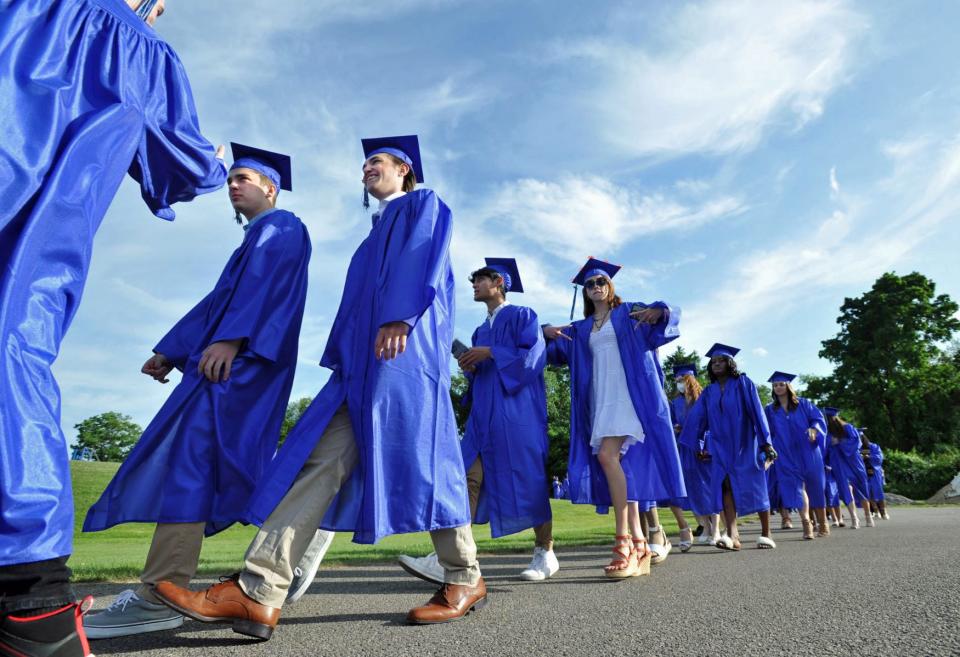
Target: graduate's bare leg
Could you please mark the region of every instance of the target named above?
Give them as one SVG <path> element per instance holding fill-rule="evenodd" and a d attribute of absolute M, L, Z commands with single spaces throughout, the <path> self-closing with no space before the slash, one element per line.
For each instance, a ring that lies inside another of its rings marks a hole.
<path fill-rule="evenodd" d="M 815 516 L 819 528 L 818 531 L 818 536 L 823 537 L 828 536 L 830 532 L 826 508 L 820 507 L 822 508 L 815 508 L 812 510 Z"/>
<path fill-rule="evenodd" d="M 725 478 L 723 484 L 722 490 L 723 498 L 723 518 L 727 534 L 733 542 L 735 549 L 740 549 L 741 545 L 737 524 L 737 516 L 736 507 L 729 478 Z"/>
<path fill-rule="evenodd" d="M 801 489 L 802 497 L 802 506 L 800 510 L 801 520 L 809 523 L 811 521 L 810 514 L 809 498 L 807 494 L 805 489 Z"/>
<path fill-rule="evenodd" d="M 616 539 L 614 560 L 604 569 L 608 574 L 615 571 L 622 571 L 626 572 L 636 568 L 633 556 L 633 544 L 629 533 L 629 513 L 626 480 L 620 461 L 621 457 L 620 450 L 625 438 L 621 437 L 607 437 L 602 440 L 597 457 L 608 483 L 608 487 L 614 511 Z"/>
<path fill-rule="evenodd" d="M 707 530 L 714 543 L 720 538 L 720 514 L 709 514 L 711 515 L 703 516 Z"/>
<path fill-rule="evenodd" d="M 770 538 L 771 537 L 770 530 L 770 513 L 769 509 L 764 511 L 759 511 L 758 514 L 760 520 L 761 526 L 761 535 L 765 537 Z"/>

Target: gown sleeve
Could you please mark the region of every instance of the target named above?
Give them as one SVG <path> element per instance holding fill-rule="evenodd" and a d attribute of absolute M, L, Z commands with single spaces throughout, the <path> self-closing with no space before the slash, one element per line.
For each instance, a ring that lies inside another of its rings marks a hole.
<path fill-rule="evenodd" d="M 814 404 L 803 398 L 801 402 L 804 406 L 806 412 L 806 416 L 808 420 L 808 428 L 813 428 L 817 430 L 818 434 L 818 441 L 817 443 L 821 450 L 822 455 L 826 453 L 827 426 L 825 418 L 820 410 Z"/>
<path fill-rule="evenodd" d="M 515 345 L 496 345 L 491 348 L 494 363 L 505 391 L 509 394 L 514 394 L 526 385 L 536 380 L 543 370 L 546 359 L 546 346 L 536 313 L 528 308 L 520 308 L 513 318 Z"/>
<path fill-rule="evenodd" d="M 748 415 L 753 421 L 758 448 L 762 448 L 763 445 L 771 445 L 770 429 L 755 384 L 745 375 L 741 375 L 738 379 L 744 394 L 744 401 Z"/>
<path fill-rule="evenodd" d="M 545 340 L 546 354 L 547 363 L 551 365 L 560 366 L 569 365 L 571 351 L 573 344 L 573 340 L 561 339 L 553 339 Z M 568 337 L 572 337 L 573 327 L 571 326 L 567 332 Z"/>
<path fill-rule="evenodd" d="M 213 292 L 206 296 L 172 327 L 153 349 L 155 353 L 162 354 L 178 369 L 183 371 L 190 356 L 196 348 L 196 343 L 199 337 L 205 334 L 208 312 Z"/>
<path fill-rule="evenodd" d="M 240 339 L 246 340 L 246 348 L 260 357 L 270 361 L 276 361 L 283 346 L 288 326 L 302 311 L 307 268 L 311 249 L 306 229 L 297 219 L 295 223 L 280 225 L 272 223 L 262 227 L 252 238 L 258 241 L 242 271 L 230 301 L 212 337 L 211 342 Z"/>
<path fill-rule="evenodd" d="M 140 184 L 142 197 L 153 214 L 165 220 L 174 220 L 175 214 L 170 206 L 174 203 L 192 200 L 196 196 L 216 190 L 223 186 L 226 178 L 226 170 L 223 162 L 215 157 L 215 148 L 202 136 L 189 82 L 179 59 L 171 49 L 158 50 L 151 65 L 150 88 L 147 105 L 144 109 L 144 132 L 129 171 L 130 175 Z"/>
<path fill-rule="evenodd" d="M 413 328 L 427 309 L 433 302 L 444 283 L 444 277 L 447 271 L 447 252 L 452 230 L 452 213 L 432 190 L 422 190 L 420 197 L 409 207 L 399 210 L 406 214 L 399 218 L 387 245 L 379 280 L 377 326 L 404 320 Z"/>
<path fill-rule="evenodd" d="M 708 424 L 706 404 L 702 394 L 688 411 L 683 423 L 678 443 L 694 451 L 699 451 L 702 443 L 704 451 L 710 451 L 705 442 L 705 434 Z"/>

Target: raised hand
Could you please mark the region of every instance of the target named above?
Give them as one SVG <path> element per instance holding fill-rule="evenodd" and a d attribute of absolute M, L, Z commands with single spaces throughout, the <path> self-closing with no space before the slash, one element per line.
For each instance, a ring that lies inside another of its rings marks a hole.
<path fill-rule="evenodd" d="M 562 331 L 569 328 L 573 325 L 568 324 L 560 327 L 550 326 L 545 326 L 543 329 L 544 338 L 548 340 L 562 338 L 568 340 L 573 340 L 570 336 L 564 333 Z"/>
<path fill-rule="evenodd" d="M 664 312 L 662 308 L 652 307 L 639 309 L 630 313 L 630 317 L 638 321 L 638 324 L 655 324 L 660 321 Z"/>
<path fill-rule="evenodd" d="M 225 147 L 223 144 L 219 144 L 216 150 L 215 157 L 218 159 L 223 160 L 225 156 Z"/>

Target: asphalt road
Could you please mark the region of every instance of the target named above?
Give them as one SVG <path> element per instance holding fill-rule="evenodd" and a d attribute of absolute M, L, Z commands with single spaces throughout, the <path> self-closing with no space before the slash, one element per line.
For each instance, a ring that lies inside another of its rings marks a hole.
<path fill-rule="evenodd" d="M 433 586 L 410 577 L 392 563 L 323 570 L 301 602 L 286 609 L 272 640 L 260 644 L 235 634 L 227 627 L 188 621 L 177 630 L 92 643 L 96 655 L 126 654 L 204 656 L 315 655 L 403 657 L 409 655 L 520 655 L 531 657 L 578 655 L 712 655 L 840 655 L 847 657 L 874 655 L 960 655 L 960 507 L 892 508 L 893 518 L 872 529 L 835 528 L 831 538 L 803 541 L 799 530 L 774 532 L 778 550 L 753 550 L 758 523 L 745 526 L 743 551 L 735 554 L 696 545 L 687 555 L 676 550 L 648 576 L 615 583 L 602 578 L 601 566 L 608 560 L 608 548 L 557 549 L 562 570 L 546 583 L 525 583 L 516 578 L 530 558 L 526 554 L 490 556 L 481 560 L 491 604 L 462 621 L 440 626 L 414 627 L 403 624 L 406 611 L 431 597 Z M 98 608 L 127 585 L 78 586 L 78 593 L 98 595 Z"/>

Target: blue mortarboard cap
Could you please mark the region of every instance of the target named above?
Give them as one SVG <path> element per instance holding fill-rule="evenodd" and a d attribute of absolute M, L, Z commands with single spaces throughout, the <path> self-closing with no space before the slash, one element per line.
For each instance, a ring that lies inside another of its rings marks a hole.
<path fill-rule="evenodd" d="M 673 366 L 673 373 L 675 377 L 685 376 L 687 374 L 691 375 L 696 376 L 696 364 L 680 364 Z"/>
<path fill-rule="evenodd" d="M 416 135 L 361 139 L 365 160 L 377 153 L 388 153 L 397 157 L 409 165 L 413 170 L 418 183 L 423 183 L 424 178 L 418 139 Z"/>
<path fill-rule="evenodd" d="M 602 275 L 609 279 L 613 278 L 621 268 L 621 265 L 616 265 L 600 260 L 596 259 L 591 256 L 573 279 L 573 283 L 579 285 L 584 285 L 585 281 L 598 275 Z"/>
<path fill-rule="evenodd" d="M 767 381 L 771 383 L 782 382 L 789 383 L 793 381 L 796 377 L 796 375 L 779 371 L 775 371 Z"/>
<path fill-rule="evenodd" d="M 739 353 L 740 349 L 719 343 L 715 343 L 706 353 L 706 358 L 711 358 L 715 356 L 726 356 L 731 358 L 735 357 L 737 353 Z"/>
<path fill-rule="evenodd" d="M 485 258 L 486 266 L 495 270 L 503 276 L 506 290 L 511 292 L 520 293 L 524 292 L 517 265 L 516 260 L 512 258 L 488 258 Z"/>
<path fill-rule="evenodd" d="M 231 169 L 243 167 L 252 169 L 266 176 L 279 189 L 292 191 L 291 168 L 291 160 L 289 156 L 241 144 L 231 142 L 231 148 L 234 160 Z"/>
<path fill-rule="evenodd" d="M 834 407 L 824 407 L 824 412 L 825 416 L 830 417 L 837 416 L 839 413 L 839 409 Z"/>

